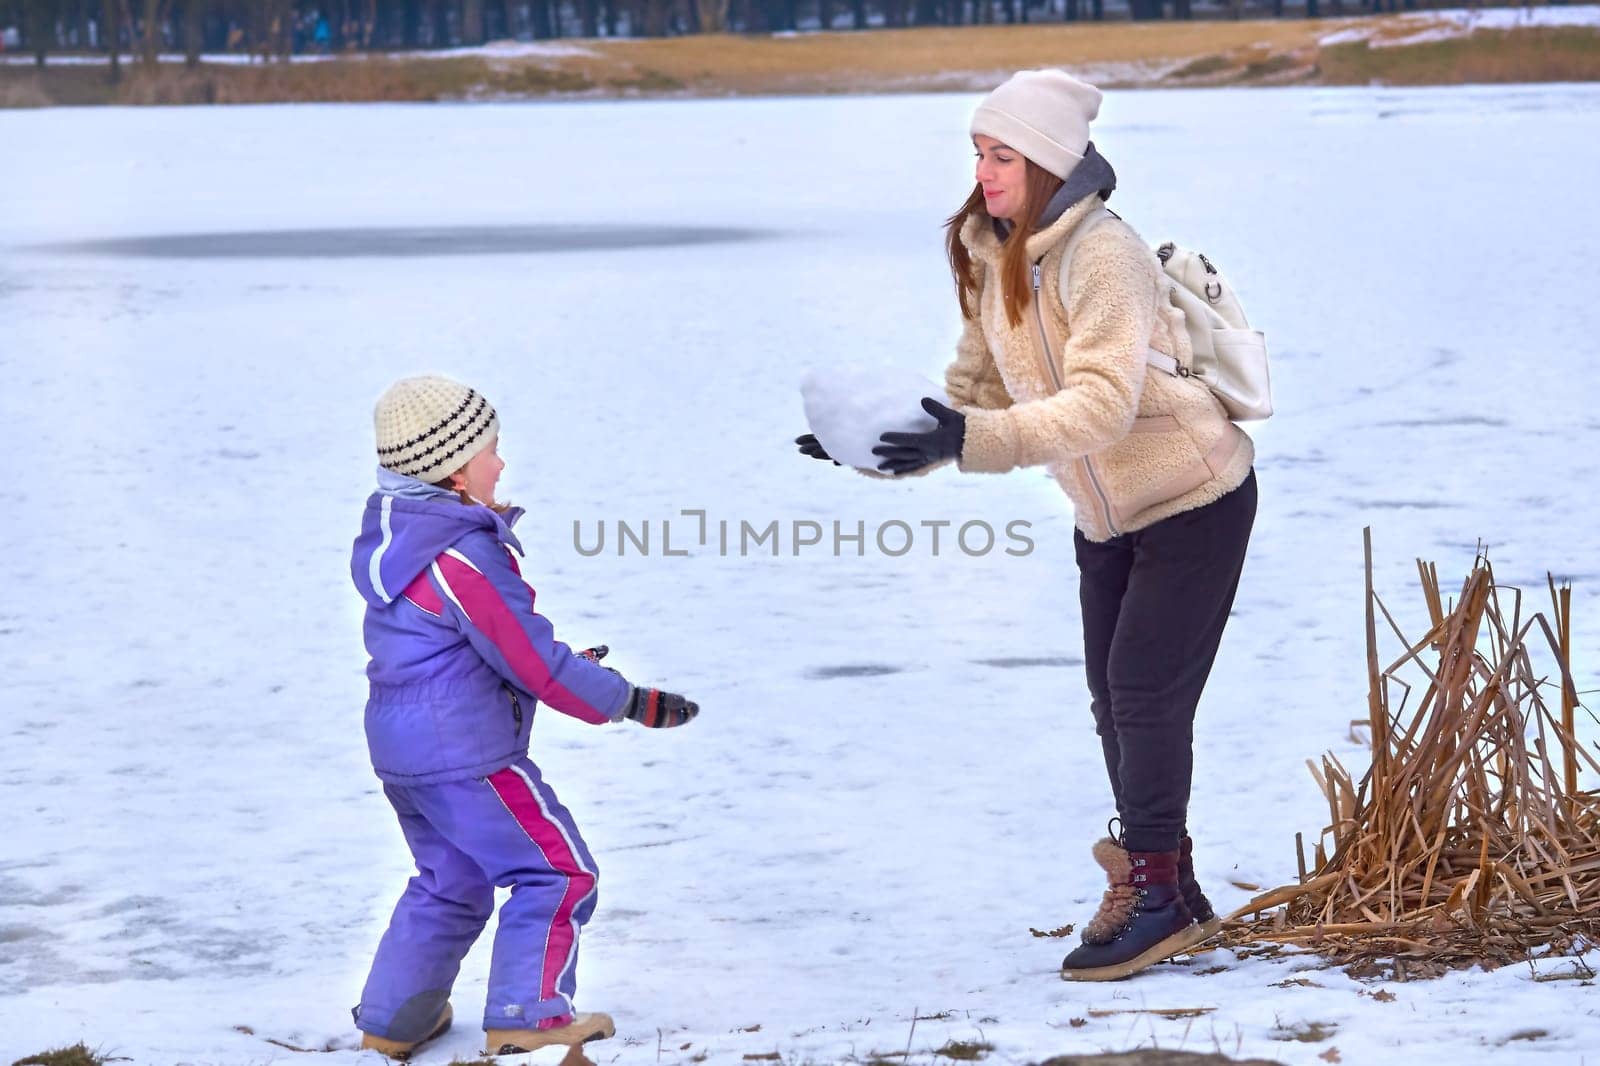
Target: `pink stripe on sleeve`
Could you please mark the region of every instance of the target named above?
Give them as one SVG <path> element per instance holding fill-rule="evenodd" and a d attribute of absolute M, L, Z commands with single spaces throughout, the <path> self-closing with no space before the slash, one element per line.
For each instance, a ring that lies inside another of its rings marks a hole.
<path fill-rule="evenodd" d="M 438 617 L 443 615 L 443 602 L 429 580 L 428 573 L 425 569 L 404 589 L 402 596 L 427 613 Z"/>
<path fill-rule="evenodd" d="M 496 646 L 524 688 L 563 712 L 596 724 L 608 724 L 612 717 L 583 699 L 553 677 L 549 666 L 534 646 L 528 634 L 488 578 L 466 562 L 447 553 L 436 558 L 435 565 L 450 594 L 474 626 Z"/>

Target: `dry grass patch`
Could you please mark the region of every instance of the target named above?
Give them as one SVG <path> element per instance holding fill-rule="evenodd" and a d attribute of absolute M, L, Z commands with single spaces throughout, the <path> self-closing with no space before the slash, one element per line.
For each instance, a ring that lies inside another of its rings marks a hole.
<path fill-rule="evenodd" d="M 0 78 L 0 109 L 17 109 L 47 107 L 55 102 L 44 89 L 39 78 L 31 73 L 13 78 Z"/>
<path fill-rule="evenodd" d="M 1337 1026 L 1329 1023 L 1313 1022 L 1302 1022 L 1276 1028 L 1269 1035 L 1272 1039 L 1288 1042 L 1311 1043 L 1323 1043 L 1337 1033 Z"/>
<path fill-rule="evenodd" d="M 1195 57 L 1260 49 L 1268 53 L 1309 50 L 1326 25 L 1294 21 L 1266 20 L 1191 23 L 997 26 L 821 33 L 782 38 L 708 35 L 641 41 L 585 42 L 608 63 L 654 70 L 693 90 L 728 93 L 808 93 L 989 88 L 1015 69 L 1058 65 L 1093 74 L 1107 85 L 1146 84 Z"/>
<path fill-rule="evenodd" d="M 16 1060 L 12 1066 L 100 1066 L 112 1060 L 97 1052 L 91 1050 L 81 1042 L 72 1046 L 51 1050 Z"/>
<path fill-rule="evenodd" d="M 1041 1062 L 1037 1066 L 1283 1066 L 1278 1062 L 1253 1058 L 1248 1060 L 1234 1059 L 1220 1052 L 1202 1053 L 1171 1049 L 1150 1048 L 1123 1052 L 1057 1056 Z"/>
<path fill-rule="evenodd" d="M 1048 24 L 813 33 L 785 37 L 706 35 L 640 40 L 583 40 L 561 55 L 482 54 L 349 57 L 314 63 L 214 64 L 191 70 L 169 64 L 154 70 L 127 63 L 121 82 L 112 86 L 104 65 L 0 66 L 0 107 L 105 104 L 428 101 L 656 96 L 731 96 L 987 90 L 1021 67 L 1063 66 L 1105 87 L 1319 84 L 1400 85 L 1600 80 L 1600 30 L 1584 27 L 1471 31 L 1410 19 L 1372 17 L 1359 19 Z M 1344 30 L 1360 33 L 1363 40 L 1321 46 L 1319 40 Z M 1440 28 L 1460 34 L 1445 40 L 1397 43 Z"/>
<path fill-rule="evenodd" d="M 1235 69 L 1235 61 L 1227 55 L 1210 54 L 1191 61 L 1171 71 L 1170 76 L 1177 79 L 1203 78 L 1218 75 Z"/>
<path fill-rule="evenodd" d="M 1317 59 L 1320 82 L 1333 85 L 1361 85 L 1373 83 L 1407 86 L 1473 83 L 1575 82 L 1600 80 L 1600 29 L 1581 27 L 1542 27 L 1503 31 L 1479 30 L 1469 35 L 1444 40 L 1373 48 L 1366 41 L 1322 47 Z"/>
<path fill-rule="evenodd" d="M 528 98 L 597 93 L 602 87 L 577 72 L 526 62 L 513 62 L 473 56 L 441 59 L 358 57 L 316 63 L 202 64 L 193 69 L 170 63 L 151 69 L 138 65 L 124 66 L 119 82 L 111 83 L 106 65 L 47 66 L 42 72 L 29 67 L 26 76 L 0 66 L 0 106 L 236 104 L 328 102 L 428 102 L 465 99 Z M 659 81 L 642 83 L 658 91 L 666 86 Z"/>
<path fill-rule="evenodd" d="M 1367 726 L 1374 742 L 1371 767 L 1359 782 L 1331 755 L 1309 766 L 1327 801 L 1330 819 L 1308 862 L 1299 846 L 1300 882 L 1258 896 L 1233 916 L 1224 938 L 1237 945 L 1292 945 L 1311 949 L 1358 973 L 1433 974 L 1471 965 L 1494 966 L 1580 952 L 1600 940 L 1600 792 L 1579 789 L 1580 772 L 1600 771 L 1600 763 L 1577 735 L 1579 701 L 1571 664 L 1571 589 L 1549 581 L 1549 613 L 1537 612 L 1517 588 L 1498 585 L 1488 560 L 1480 555 L 1455 597 L 1442 592 L 1436 567 L 1419 561 L 1419 575 L 1430 626 L 1420 640 L 1406 637 L 1372 586 L 1371 535 L 1367 542 L 1367 661 L 1369 682 Z M 1379 649 L 1380 617 L 1399 643 Z"/>
<path fill-rule="evenodd" d="M 433 60 L 413 60 L 386 58 L 352 59 L 318 63 L 250 65 L 242 67 L 204 66 L 194 71 L 180 69 L 134 70 L 114 94 L 116 102 L 134 104 L 298 102 L 422 102 L 479 97 L 522 97 L 581 92 L 594 88 L 591 82 L 565 72 L 528 64 L 506 65 L 475 56 Z"/>

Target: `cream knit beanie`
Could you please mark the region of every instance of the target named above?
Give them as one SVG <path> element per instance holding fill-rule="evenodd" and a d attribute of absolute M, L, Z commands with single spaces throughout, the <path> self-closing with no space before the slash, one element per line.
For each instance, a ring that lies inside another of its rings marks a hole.
<path fill-rule="evenodd" d="M 495 439 L 500 425 L 495 410 L 484 397 L 466 386 L 439 376 L 417 376 L 396 381 L 377 401 L 374 418 L 379 465 L 393 472 L 429 483 L 439 482 L 462 467 Z"/>
<path fill-rule="evenodd" d="M 971 122 L 971 134 L 989 136 L 1017 150 L 1026 158 L 1063 180 L 1082 159 L 1089 140 L 1089 124 L 1096 118 L 1102 97 L 1100 90 L 1058 69 L 1019 71 L 992 92 L 980 104 Z"/>

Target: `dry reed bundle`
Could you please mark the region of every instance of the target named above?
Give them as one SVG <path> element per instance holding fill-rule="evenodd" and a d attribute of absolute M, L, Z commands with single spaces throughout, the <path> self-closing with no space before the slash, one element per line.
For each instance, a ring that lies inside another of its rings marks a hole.
<path fill-rule="evenodd" d="M 1309 870 L 1298 834 L 1300 882 L 1262 894 L 1231 916 L 1223 942 L 1255 952 L 1272 953 L 1274 944 L 1305 947 L 1368 972 L 1389 967 L 1414 974 L 1479 963 L 1490 967 L 1528 959 L 1546 947 L 1561 954 L 1600 942 L 1600 792 L 1577 790 L 1580 764 L 1599 771 L 1600 765 L 1575 737 L 1574 716 L 1579 705 L 1570 667 L 1571 589 L 1550 581 L 1553 621 L 1541 612 L 1524 617 L 1521 591 L 1499 587 L 1481 551 L 1454 602 L 1442 601 L 1435 565 L 1418 562 L 1431 628 L 1419 641 L 1408 641 L 1373 588 L 1370 529 L 1366 537 L 1368 717 L 1373 743 L 1372 767 L 1358 784 L 1331 754 L 1307 764 L 1328 801 L 1330 818 Z M 1381 614 L 1405 650 L 1385 669 L 1380 668 L 1377 615 Z M 1540 674 L 1533 663 L 1536 648 L 1555 657 L 1554 673 Z M 1420 686 L 1423 695 L 1408 716 L 1403 707 Z"/>

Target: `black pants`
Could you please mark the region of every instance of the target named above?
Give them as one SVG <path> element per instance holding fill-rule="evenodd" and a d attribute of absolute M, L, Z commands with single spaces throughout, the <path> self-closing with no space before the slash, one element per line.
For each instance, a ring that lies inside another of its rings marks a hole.
<path fill-rule="evenodd" d="M 1093 712 L 1127 848 L 1134 851 L 1174 851 L 1185 833 L 1193 763 L 1192 730 L 1196 709 L 1217 652 L 1237 588 L 1256 511 L 1257 487 L 1253 471 L 1238 488 L 1209 505 L 1173 516 L 1147 528 L 1099 544 L 1075 534 L 1087 674 Z"/>

